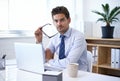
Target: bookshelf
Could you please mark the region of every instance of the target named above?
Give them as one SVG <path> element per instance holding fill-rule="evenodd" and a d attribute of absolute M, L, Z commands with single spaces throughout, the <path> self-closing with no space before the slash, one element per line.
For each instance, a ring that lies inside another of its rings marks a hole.
<path fill-rule="evenodd" d="M 118 38 L 109 39 L 103 38 L 86 38 L 87 44 L 87 50 L 91 51 L 93 55 L 93 47 L 96 47 L 97 51 L 96 50 L 97 56 L 96 61 L 97 62 L 93 63 L 93 72 L 96 73 L 103 74 L 107 75 L 116 76 L 120 77 L 120 68 L 117 68 L 111 67 L 111 50 L 112 48 L 116 49 L 120 49 L 120 39 Z"/>

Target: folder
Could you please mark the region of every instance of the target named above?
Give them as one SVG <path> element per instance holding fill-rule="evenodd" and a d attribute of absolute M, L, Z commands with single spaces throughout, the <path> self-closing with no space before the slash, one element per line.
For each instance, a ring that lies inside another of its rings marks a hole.
<path fill-rule="evenodd" d="M 97 63 L 98 51 L 97 47 L 95 46 L 96 47 L 92 47 L 93 60 L 93 63 L 96 64 Z"/>
<path fill-rule="evenodd" d="M 115 49 L 115 68 L 120 68 L 120 49 Z"/>
<path fill-rule="evenodd" d="M 115 56 L 116 58 L 115 54 L 116 52 L 114 51 L 116 51 L 113 47 L 111 50 L 111 67 L 114 68 L 115 68 Z"/>

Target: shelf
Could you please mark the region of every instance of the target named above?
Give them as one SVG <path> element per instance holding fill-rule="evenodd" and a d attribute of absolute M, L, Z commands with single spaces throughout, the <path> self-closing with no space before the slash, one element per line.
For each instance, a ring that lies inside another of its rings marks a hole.
<path fill-rule="evenodd" d="M 94 44 L 90 43 L 86 45 L 90 46 L 94 46 L 105 47 L 116 48 L 120 48 L 120 45 L 107 45 L 103 44 L 105 45 L 101 44 Z"/>
<path fill-rule="evenodd" d="M 93 38 L 89 39 L 91 38 L 86 38 L 86 42 L 89 44 L 95 44 L 100 45 L 98 44 L 107 45 L 113 45 L 120 46 L 120 39 L 119 38 L 115 39 L 114 38 L 112 39 L 106 39 L 98 38 L 100 39 Z"/>
<path fill-rule="evenodd" d="M 100 41 L 118 41 L 119 43 L 120 39 L 120 38 L 99 38 L 95 37 L 97 38 L 86 38 L 87 40 Z"/>
<path fill-rule="evenodd" d="M 95 64 L 93 64 L 93 72 L 96 73 L 115 76 L 120 76 L 120 68 L 112 68 L 111 65 L 111 49 L 115 48 L 116 49 L 120 49 L 120 39 L 119 38 L 107 39 L 103 38 L 105 39 L 101 38 L 86 38 L 87 46 L 87 50 L 91 51 L 94 57 L 96 57 L 97 54 L 97 58 L 98 59 L 94 60 L 98 62 Z"/>
<path fill-rule="evenodd" d="M 120 71 L 120 68 L 112 68 L 111 65 L 107 64 L 102 64 L 97 67 L 109 69 L 116 70 Z"/>
<path fill-rule="evenodd" d="M 98 67 L 98 65 L 97 64 L 93 64 L 94 67 Z"/>

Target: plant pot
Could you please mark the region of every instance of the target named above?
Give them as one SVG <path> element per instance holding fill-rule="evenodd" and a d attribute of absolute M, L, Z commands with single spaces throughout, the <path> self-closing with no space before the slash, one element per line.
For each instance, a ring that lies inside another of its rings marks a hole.
<path fill-rule="evenodd" d="M 113 38 L 114 28 L 114 26 L 107 27 L 105 26 L 100 27 L 102 28 L 102 38 Z"/>

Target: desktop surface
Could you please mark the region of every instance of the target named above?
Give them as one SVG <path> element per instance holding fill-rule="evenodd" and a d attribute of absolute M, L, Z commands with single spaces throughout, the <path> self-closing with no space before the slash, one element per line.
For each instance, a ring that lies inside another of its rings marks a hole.
<path fill-rule="evenodd" d="M 6 66 L 6 70 L 1 70 L 0 73 L 0 81 L 42 81 L 42 75 L 38 74 L 25 71 L 21 70 L 20 70 L 15 66 L 17 65 L 13 65 L 9 66 Z M 63 73 L 63 80 L 61 81 L 108 81 L 106 80 L 111 81 L 120 81 L 120 78 L 119 77 L 115 77 L 106 75 L 104 75 L 93 73 L 81 71 L 78 72 L 78 74 L 77 78 L 72 78 L 68 76 L 67 71 L 68 70 L 64 70 Z"/>

